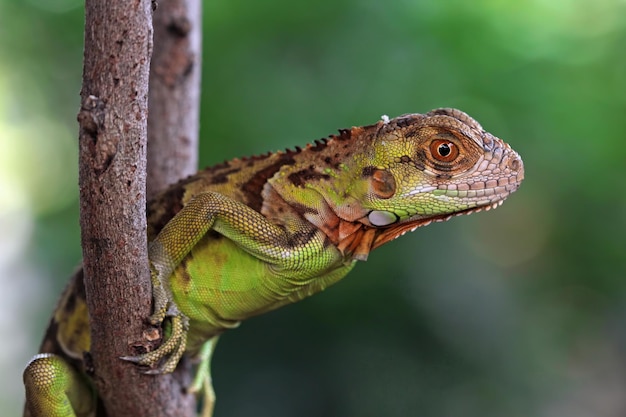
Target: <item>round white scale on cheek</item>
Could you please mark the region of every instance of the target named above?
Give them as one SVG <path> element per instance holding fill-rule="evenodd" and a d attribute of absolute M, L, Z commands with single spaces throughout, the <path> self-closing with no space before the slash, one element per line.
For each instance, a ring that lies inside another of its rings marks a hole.
<path fill-rule="evenodd" d="M 386 226 L 395 223 L 398 219 L 397 215 L 391 212 L 386 211 L 372 210 L 368 215 L 368 219 L 372 225 L 377 226 Z"/>

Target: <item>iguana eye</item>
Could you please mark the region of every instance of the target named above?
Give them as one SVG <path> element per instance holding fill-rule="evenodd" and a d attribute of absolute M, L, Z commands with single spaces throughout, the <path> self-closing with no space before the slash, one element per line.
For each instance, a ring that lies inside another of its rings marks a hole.
<path fill-rule="evenodd" d="M 430 145 L 430 151 L 433 157 L 437 160 L 443 162 L 450 162 L 454 160 L 458 157 L 459 153 L 458 146 L 454 142 L 447 140 L 438 139 L 432 141 Z"/>

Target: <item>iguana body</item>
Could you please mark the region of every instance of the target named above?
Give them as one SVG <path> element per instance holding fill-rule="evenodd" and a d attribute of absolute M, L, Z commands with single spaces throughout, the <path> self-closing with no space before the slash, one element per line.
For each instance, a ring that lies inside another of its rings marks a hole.
<path fill-rule="evenodd" d="M 496 206 L 518 187 L 523 178 L 523 165 L 518 155 L 504 142 L 484 131 L 478 123 L 459 110 L 438 109 L 424 115 L 412 114 L 392 119 L 385 118 L 374 125 L 341 130 L 340 134 L 301 149 L 230 161 L 202 171 L 168 189 L 147 205 L 148 228 L 155 311 L 149 320 L 157 326 L 167 317 L 172 329 L 169 338 L 155 351 L 123 358 L 152 368 L 152 373 L 172 372 L 182 355 L 203 353 L 205 370 L 216 338 L 227 329 L 236 327 L 241 321 L 315 294 L 344 277 L 358 260 L 365 260 L 371 250 L 419 226 L 447 219 L 454 215 Z M 24 372 L 28 406 L 33 416 L 72 416 L 72 406 L 79 416 L 96 415 L 95 406 L 81 358 L 89 348 L 89 330 L 82 278 L 80 271 L 68 286 L 56 310 L 39 354 Z M 211 393 L 208 371 L 203 377 L 206 393 Z M 214 343 L 203 350 L 206 341 Z"/>

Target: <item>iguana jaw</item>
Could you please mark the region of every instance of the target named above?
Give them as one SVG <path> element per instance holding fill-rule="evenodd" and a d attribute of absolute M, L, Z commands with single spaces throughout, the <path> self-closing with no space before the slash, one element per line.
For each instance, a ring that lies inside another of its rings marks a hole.
<path fill-rule="evenodd" d="M 449 220 L 453 217 L 494 209 L 503 204 L 503 199 L 489 205 L 472 208 L 450 214 L 438 215 L 427 218 L 423 218 L 396 224 L 382 228 L 378 228 L 366 225 L 362 223 L 352 224 L 356 227 L 352 233 L 342 238 L 337 244 L 337 248 L 341 251 L 343 255 L 352 259 L 362 261 L 366 261 L 370 251 L 409 232 L 412 232 L 420 227 L 429 225 L 434 222 L 443 222 Z"/>
<path fill-rule="evenodd" d="M 453 217 L 475 213 L 483 211 L 487 211 L 499 207 L 505 201 L 503 199 L 489 205 L 472 208 L 450 214 L 434 216 L 429 218 L 415 220 L 391 226 L 384 229 L 379 229 L 375 239 L 373 242 L 370 251 L 382 245 L 403 235 L 408 232 L 412 232 L 418 228 L 424 226 L 426 226 L 434 222 L 443 222 L 449 220 Z"/>

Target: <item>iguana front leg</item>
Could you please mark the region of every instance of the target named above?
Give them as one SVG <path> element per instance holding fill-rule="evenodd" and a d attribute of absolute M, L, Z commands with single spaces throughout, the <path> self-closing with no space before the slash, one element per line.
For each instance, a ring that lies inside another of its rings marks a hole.
<path fill-rule="evenodd" d="M 187 319 L 175 303 L 170 288 L 169 279 L 175 269 L 209 230 L 217 231 L 277 273 L 289 271 L 306 271 L 305 275 L 312 275 L 337 261 L 337 253 L 324 247 L 324 239 L 322 231 L 315 231 L 310 223 L 304 221 L 289 230 L 297 230 L 298 234 L 291 234 L 284 228 L 270 222 L 267 218 L 245 205 L 215 192 L 205 192 L 197 195 L 170 220 L 150 245 L 149 252 L 152 273 L 153 293 L 155 310 L 150 319 L 151 324 L 159 324 L 166 316 L 171 319 L 171 334 L 166 342 L 154 351 L 136 356 L 129 356 L 121 358 L 142 365 L 154 367 L 164 358 L 169 356 L 160 368 L 148 371 L 148 373 L 167 373 L 173 371 L 185 350 L 187 334 Z M 306 234 L 307 229 L 311 229 L 313 233 Z M 301 239 L 304 234 L 308 236 L 306 240 Z"/>

